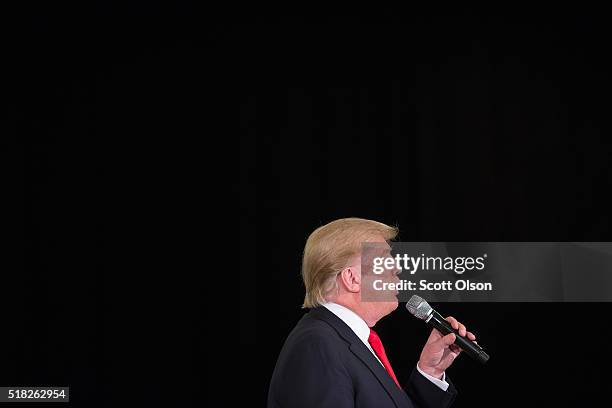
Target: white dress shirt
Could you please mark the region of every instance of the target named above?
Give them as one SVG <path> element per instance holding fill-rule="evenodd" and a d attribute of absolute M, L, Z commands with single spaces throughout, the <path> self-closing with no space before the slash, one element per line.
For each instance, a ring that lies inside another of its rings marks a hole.
<path fill-rule="evenodd" d="M 341 305 L 335 303 L 329 302 L 322 305 L 339 318 L 351 328 L 351 329 L 364 344 L 372 353 L 381 364 L 380 360 L 372 348 L 369 342 L 370 329 L 363 319 L 351 310 Z M 427 374 L 420 369 L 417 363 L 417 370 L 426 378 L 432 382 L 441 389 L 445 391 L 448 389 L 449 385 L 445 380 L 445 372 L 443 375 L 441 380 Z"/>

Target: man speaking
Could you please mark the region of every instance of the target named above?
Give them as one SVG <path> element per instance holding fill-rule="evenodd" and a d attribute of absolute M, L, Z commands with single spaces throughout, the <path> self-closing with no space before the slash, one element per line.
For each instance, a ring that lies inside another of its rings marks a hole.
<path fill-rule="evenodd" d="M 271 381 L 268 397 L 268 408 L 291 407 L 328 407 L 333 408 L 356 407 L 449 407 L 458 393 L 444 372 L 462 351 L 454 344 L 455 334 L 444 335 L 433 329 L 407 382 L 400 383 L 385 352 L 382 340 L 372 328 L 382 318 L 397 309 L 398 299 L 382 301 L 362 301 L 361 248 L 364 241 L 385 245 L 397 235 L 397 229 L 375 221 L 357 218 L 346 218 L 337 220 L 318 228 L 309 237 L 304 248 L 302 271 L 306 292 L 303 307 L 311 309 L 298 323 L 289 335 L 280 353 Z M 475 341 L 475 336 L 453 317 L 445 318 L 460 335 Z"/>

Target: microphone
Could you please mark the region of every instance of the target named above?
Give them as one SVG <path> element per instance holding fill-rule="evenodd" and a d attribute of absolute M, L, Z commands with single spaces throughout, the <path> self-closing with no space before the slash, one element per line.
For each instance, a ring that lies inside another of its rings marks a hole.
<path fill-rule="evenodd" d="M 477 344 L 465 337 L 460 336 L 457 330 L 454 330 L 449 322 L 447 321 L 437 312 L 423 299 L 419 296 L 413 295 L 407 303 L 406 307 L 409 312 L 416 317 L 424 321 L 438 330 L 444 335 L 455 333 L 456 337 L 455 344 L 473 358 L 483 364 L 488 361 L 489 355 Z"/>

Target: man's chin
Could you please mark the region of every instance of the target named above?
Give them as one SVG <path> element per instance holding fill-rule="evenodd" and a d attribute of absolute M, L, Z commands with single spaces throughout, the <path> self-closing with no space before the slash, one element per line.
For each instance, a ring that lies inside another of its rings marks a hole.
<path fill-rule="evenodd" d="M 385 301 L 384 303 L 387 311 L 386 315 L 387 314 L 389 314 L 396 310 L 399 304 L 399 303 L 396 297 L 394 300 Z"/>

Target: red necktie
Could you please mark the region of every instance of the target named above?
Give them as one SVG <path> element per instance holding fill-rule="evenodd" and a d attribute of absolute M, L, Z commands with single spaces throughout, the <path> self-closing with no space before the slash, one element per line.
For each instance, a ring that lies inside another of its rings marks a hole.
<path fill-rule="evenodd" d="M 370 328 L 370 333 L 368 341 L 374 351 L 382 363 L 384 367 L 390 376 L 398 386 L 401 390 L 401 387 L 396 377 L 389 361 L 386 355 L 384 348 L 380 339 L 376 332 Z"/>

